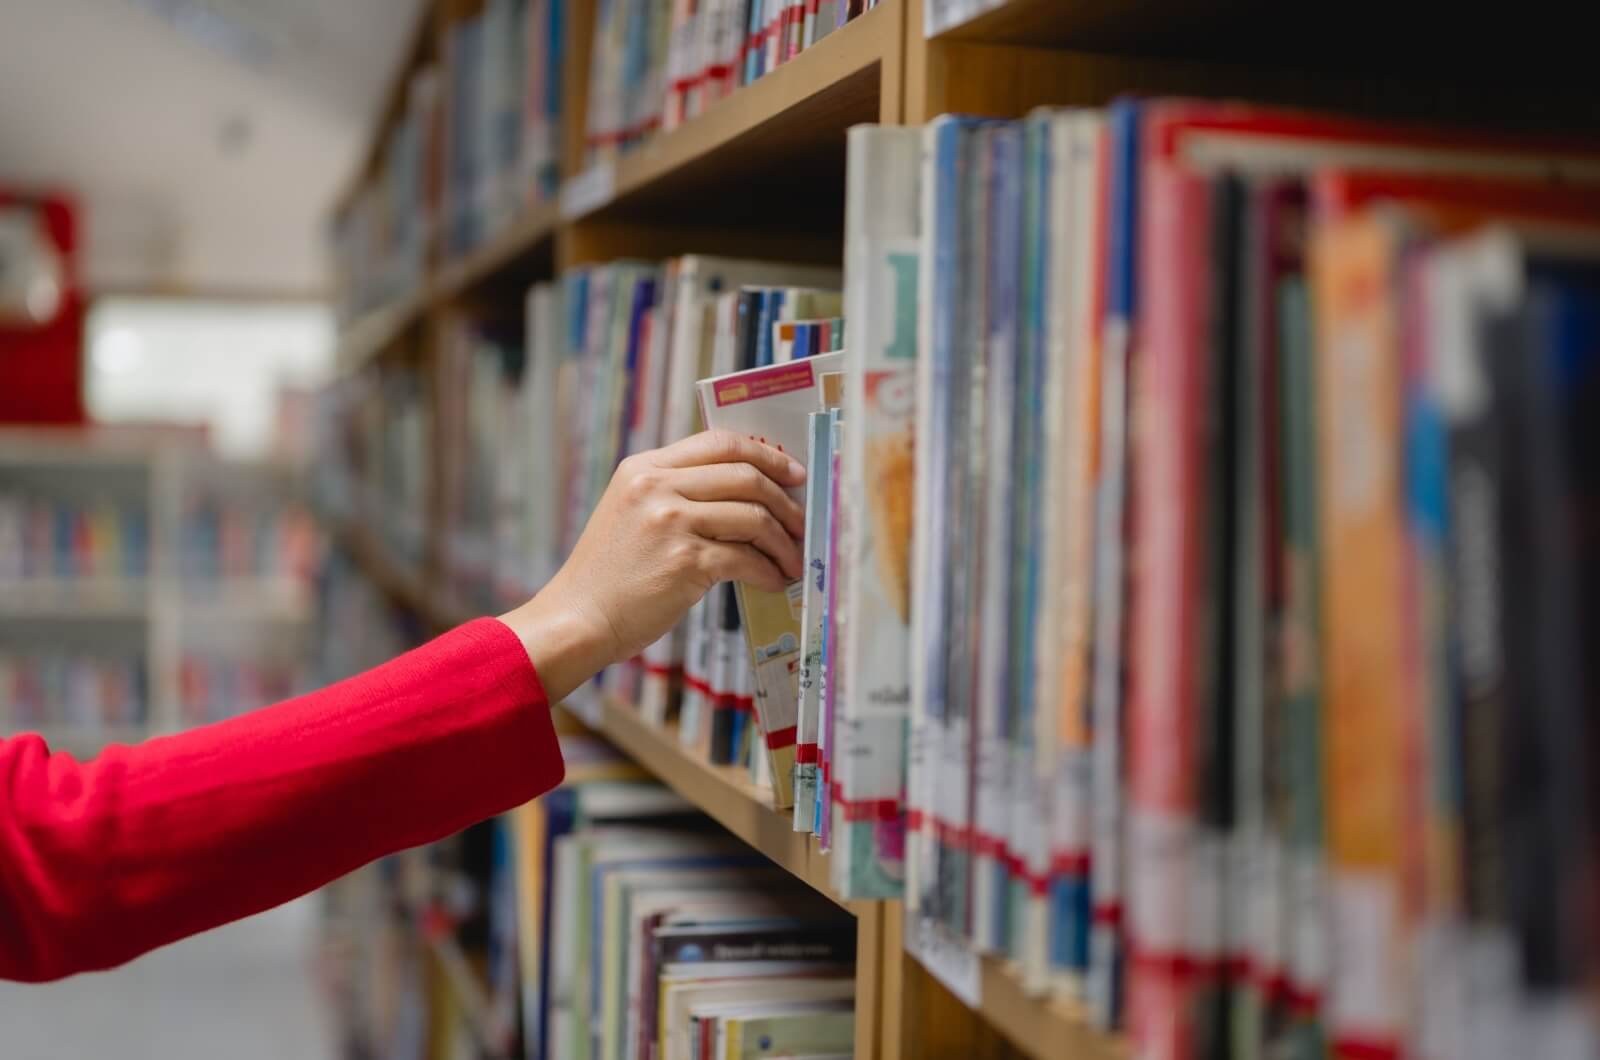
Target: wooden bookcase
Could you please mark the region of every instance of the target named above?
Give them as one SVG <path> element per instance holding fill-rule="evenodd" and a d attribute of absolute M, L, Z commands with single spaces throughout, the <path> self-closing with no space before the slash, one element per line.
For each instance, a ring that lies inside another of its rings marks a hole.
<path fill-rule="evenodd" d="M 1487 28 L 1450 50 L 1399 23 L 1365 26 L 1359 9 L 1335 26 L 1304 27 L 1293 10 L 1249 0 L 887 0 L 790 61 L 710 107 L 705 113 L 603 167 L 581 167 L 590 45 L 597 0 L 571 0 L 571 37 L 565 48 L 562 192 L 457 261 L 431 260 L 419 290 L 354 322 L 341 334 L 340 363 L 348 372 L 381 357 L 432 359 L 443 328 L 453 312 L 519 314 L 525 287 L 566 267 L 626 257 L 651 259 L 695 251 L 817 263 L 842 260 L 845 130 L 859 122 L 920 124 L 946 111 L 1015 117 L 1044 104 L 1102 104 L 1123 93 L 1179 93 L 1327 107 L 1411 119 L 1496 125 L 1513 130 L 1581 130 L 1593 120 L 1583 91 L 1568 92 L 1559 71 L 1508 81 L 1482 77 L 1473 57 L 1496 46 Z M 983 957 L 978 966 L 980 1005 L 968 1007 L 905 950 L 903 913 L 898 902 L 840 902 L 860 923 L 857 1058 L 1036 1056 L 1092 1060 L 1126 1055 L 1121 1039 L 1097 1032 L 1068 1004 L 1029 997 L 1004 962 Z M 740 770 L 708 765 L 680 751 L 674 732 L 645 725 L 627 706 L 609 701 L 595 718 L 563 720 L 595 731 L 774 862 L 829 896 L 827 859 L 810 836 L 796 835 Z M 355 525 L 338 528 L 355 557 L 380 586 L 442 630 L 470 617 L 443 592 L 438 561 L 442 514 L 432 511 L 430 560 L 414 571 L 389 560 L 376 536 Z M 376 174 L 382 140 L 401 112 L 406 73 L 425 58 L 442 56 L 444 27 L 481 5 L 481 0 L 432 0 L 419 25 L 354 187 Z"/>

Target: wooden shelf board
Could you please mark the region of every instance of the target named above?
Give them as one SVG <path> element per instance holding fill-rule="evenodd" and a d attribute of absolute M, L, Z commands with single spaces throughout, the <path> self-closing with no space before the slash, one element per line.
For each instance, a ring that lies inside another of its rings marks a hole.
<path fill-rule="evenodd" d="M 1095 1030 L 1083 1009 L 1058 999 L 1030 997 L 1023 988 L 1018 973 L 1008 962 L 992 957 L 981 957 L 981 1011 L 986 1021 L 1031 1055 L 1038 1058 L 1070 1057 L 1074 1060 L 1125 1060 L 1128 1054 L 1125 1040 L 1120 1036 Z"/>
<path fill-rule="evenodd" d="M 609 217 L 620 212 L 646 213 L 657 209 L 677 219 L 698 201 L 711 200 L 724 222 L 741 201 L 765 212 L 772 228 L 773 181 L 794 170 L 797 178 L 825 169 L 837 169 L 839 198 L 842 204 L 844 131 L 854 123 L 877 120 L 881 88 L 880 67 L 896 55 L 901 31 L 900 0 L 887 0 L 750 84 L 738 89 L 680 127 L 655 136 L 614 161 L 610 179 L 599 181 L 609 189 L 575 210 L 569 205 L 567 221 Z M 574 181 L 594 180 L 592 171 Z"/>
<path fill-rule="evenodd" d="M 450 593 L 433 587 L 423 575 L 395 557 L 381 540 L 363 527 L 347 523 L 329 523 L 331 534 L 344 545 L 356 564 L 377 587 L 394 601 L 416 614 L 435 632 L 443 632 L 478 616 L 479 612 L 455 600 Z"/>
<path fill-rule="evenodd" d="M 499 1023 L 488 991 L 473 969 L 471 962 L 454 937 L 424 934 L 425 942 L 438 962 L 445 980 L 454 994 L 475 1037 L 488 1056 L 501 1059 L 510 1055 L 510 1032 Z"/>
<path fill-rule="evenodd" d="M 93 579 L 81 580 L 59 579 L 29 579 L 0 582 L 0 617 L 70 619 L 111 619 L 142 620 L 149 617 L 149 582 L 145 579 Z"/>
<path fill-rule="evenodd" d="M 543 244 L 552 243 L 559 218 L 558 204 L 552 201 L 537 204 L 498 234 L 462 257 L 445 265 L 439 272 L 430 288 L 429 301 L 435 306 L 458 298 L 519 260 L 533 253 Z"/>
<path fill-rule="evenodd" d="M 645 769 L 750 846 L 852 914 L 859 914 L 862 903 L 843 900 L 829 886 L 829 856 L 819 851 L 812 836 L 793 831 L 789 813 L 774 809 L 770 792 L 755 787 L 744 768 L 710 765 L 679 746 L 676 726 L 658 727 L 643 721 L 632 707 L 609 697 L 604 698 L 598 732 Z"/>
<path fill-rule="evenodd" d="M 1183 47 L 1187 52 L 1212 55 L 1228 42 L 1218 39 L 1220 29 L 1245 27 L 1247 18 L 1269 10 L 1260 0 L 1187 0 L 1178 4 L 1167 0 L 999 0 L 936 0 L 935 21 L 924 26 L 930 38 L 1035 47 L 1064 47 L 1148 51 L 1154 48 Z M 1209 28 L 1211 32 L 1197 39 L 1191 35 Z"/>
<path fill-rule="evenodd" d="M 367 312 L 342 331 L 339 337 L 337 362 L 342 369 L 350 370 L 360 366 L 392 346 L 420 320 L 430 303 L 430 291 L 425 285 L 403 298 Z"/>

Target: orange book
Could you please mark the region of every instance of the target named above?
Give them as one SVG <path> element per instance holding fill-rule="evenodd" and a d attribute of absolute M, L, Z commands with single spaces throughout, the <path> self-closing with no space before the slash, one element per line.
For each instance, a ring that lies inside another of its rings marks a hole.
<path fill-rule="evenodd" d="M 1371 214 L 1317 230 L 1312 245 L 1318 423 L 1319 507 L 1323 556 L 1324 757 L 1332 929 L 1341 946 L 1330 989 L 1329 1025 L 1335 1056 L 1394 1055 L 1401 1041 L 1405 946 L 1401 886 L 1405 823 L 1406 630 L 1402 610 L 1404 576 L 1404 519 L 1401 503 L 1401 364 L 1395 294 L 1403 234 L 1394 219 Z"/>

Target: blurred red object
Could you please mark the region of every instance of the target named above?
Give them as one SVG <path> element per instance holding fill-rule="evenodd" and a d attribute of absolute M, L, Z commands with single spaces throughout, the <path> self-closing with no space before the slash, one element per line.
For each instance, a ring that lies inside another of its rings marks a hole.
<path fill-rule="evenodd" d="M 65 194 L 27 194 L 0 188 L 0 223 L 9 233 L 0 272 L 27 273 L 30 298 L 6 301 L 9 308 L 0 309 L 0 423 L 53 424 L 82 424 L 85 420 L 82 379 L 84 296 L 80 283 L 78 257 L 78 210 L 76 202 Z"/>

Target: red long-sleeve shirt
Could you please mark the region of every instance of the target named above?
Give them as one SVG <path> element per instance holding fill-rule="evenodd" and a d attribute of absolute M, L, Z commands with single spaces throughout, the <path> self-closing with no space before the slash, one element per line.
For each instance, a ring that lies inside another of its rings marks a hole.
<path fill-rule="evenodd" d="M 564 769 L 545 694 L 522 644 L 508 626 L 480 618 L 371 671 L 327 688 L 223 723 L 106 751 L 87 764 L 50 750 L 35 734 L 0 740 L 0 979 L 39 981 L 115 966 L 165 943 L 281 904 L 386 853 L 435 840 L 522 803 L 561 783 Z"/>

